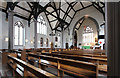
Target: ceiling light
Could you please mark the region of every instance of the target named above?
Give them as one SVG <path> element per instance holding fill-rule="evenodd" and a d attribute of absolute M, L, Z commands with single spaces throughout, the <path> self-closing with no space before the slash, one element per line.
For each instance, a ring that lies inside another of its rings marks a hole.
<path fill-rule="evenodd" d="M 31 39 L 31 44 L 33 44 L 33 41 Z"/>
<path fill-rule="evenodd" d="M 88 18 L 89 16 L 90 15 L 85 15 L 85 18 Z"/>

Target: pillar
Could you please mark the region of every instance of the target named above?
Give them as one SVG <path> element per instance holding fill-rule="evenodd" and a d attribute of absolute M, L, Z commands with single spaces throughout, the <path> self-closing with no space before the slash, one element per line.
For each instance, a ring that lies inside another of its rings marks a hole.
<path fill-rule="evenodd" d="M 63 37 L 63 31 L 64 33 L 63 28 L 61 32 L 62 34 L 62 43 L 60 44 L 62 44 L 61 48 L 64 48 Z"/>
<path fill-rule="evenodd" d="M 34 22 L 34 48 L 37 49 L 37 18 Z"/>
<path fill-rule="evenodd" d="M 120 53 L 119 51 L 120 51 L 119 47 L 120 43 L 120 2 L 107 2 L 105 6 L 106 16 L 105 20 L 106 18 L 106 48 L 108 59 L 108 78 L 112 78 L 116 77 L 119 78 L 120 76 L 120 62 L 119 64 L 120 60 L 119 61 L 120 57 Z"/>
<path fill-rule="evenodd" d="M 8 30 L 9 30 L 8 35 L 9 39 L 8 44 L 8 49 L 11 50 L 13 49 L 13 36 L 14 38 L 13 33 L 13 20 L 14 12 L 13 11 L 9 11 L 8 14 L 8 27 L 9 25 Z"/>

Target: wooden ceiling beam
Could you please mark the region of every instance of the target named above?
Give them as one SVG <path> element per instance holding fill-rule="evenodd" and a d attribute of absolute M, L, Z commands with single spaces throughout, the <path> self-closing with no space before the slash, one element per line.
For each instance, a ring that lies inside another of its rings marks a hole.
<path fill-rule="evenodd" d="M 89 5 L 85 7 L 78 10 L 77 11 L 77 12 L 90 7 L 94 5 L 92 4 L 90 5 Z"/>
<path fill-rule="evenodd" d="M 31 13 L 31 11 L 24 8 L 18 5 L 15 6 L 21 9 L 30 13 Z"/>
<path fill-rule="evenodd" d="M 52 31 L 53 29 L 51 25 L 48 17 L 46 13 L 47 12 L 44 12 L 47 19 L 51 29 Z"/>

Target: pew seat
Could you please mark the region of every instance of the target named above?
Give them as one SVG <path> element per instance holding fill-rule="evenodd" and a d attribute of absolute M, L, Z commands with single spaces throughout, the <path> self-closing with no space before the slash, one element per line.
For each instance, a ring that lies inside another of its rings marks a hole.
<path fill-rule="evenodd" d="M 56 76 L 43 70 L 32 65 L 27 63 L 26 62 L 19 59 L 13 56 L 9 55 L 8 56 L 9 61 L 8 59 L 8 65 L 12 68 L 13 74 L 15 77 L 19 77 L 17 76 L 21 77 L 19 76 L 24 77 L 30 77 L 28 76 L 33 77 L 39 77 L 37 78 L 46 77 L 44 78 L 56 77 Z M 18 76 L 18 74 L 19 74 L 19 75 Z"/>
<path fill-rule="evenodd" d="M 62 71 L 68 74 L 75 75 L 73 76 L 77 76 L 80 77 L 78 76 L 83 77 L 89 77 L 93 75 L 93 74 L 97 74 L 96 73 L 95 71 L 92 71 L 82 68 L 75 67 L 63 64 L 60 64 L 60 68 L 58 70 Z M 41 61 L 40 65 L 44 66 L 49 67 L 57 68 L 57 63 L 56 62 L 52 62 L 45 60 L 41 59 Z M 45 69 L 44 67 L 43 69 Z M 41 68 L 42 68 L 42 67 L 41 66 Z"/>
<path fill-rule="evenodd" d="M 99 65 L 98 68 L 100 71 L 107 72 L 107 65 Z"/>
<path fill-rule="evenodd" d="M 100 64 L 97 64 L 101 66 L 98 66 L 98 69 L 101 71 L 107 72 L 107 59 L 102 58 L 104 59 L 100 58 L 90 57 L 85 56 L 71 55 L 62 54 L 48 53 L 42 53 L 42 55 L 46 55 L 50 56 L 63 58 L 72 59 L 76 60 L 89 62 L 93 63 L 97 63 L 98 62 Z"/>
<path fill-rule="evenodd" d="M 40 59 L 39 60 L 39 64 L 47 67 L 53 67 L 57 69 L 59 70 L 57 71 L 62 71 L 66 73 L 72 74 L 73 76 L 82 77 L 87 77 L 85 78 L 90 77 L 94 78 L 95 77 L 96 78 L 98 73 L 98 69 L 97 65 L 91 63 L 83 62 L 75 60 L 62 58 L 54 57 L 43 55 L 29 54 L 28 53 L 28 57 L 32 57 Z M 38 66 L 41 67 L 42 69 L 42 66 Z"/>

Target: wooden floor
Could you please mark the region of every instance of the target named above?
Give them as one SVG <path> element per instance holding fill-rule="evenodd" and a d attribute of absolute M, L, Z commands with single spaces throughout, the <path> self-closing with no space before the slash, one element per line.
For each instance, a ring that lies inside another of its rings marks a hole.
<path fill-rule="evenodd" d="M 6 76 L 6 74 L 9 76 L 12 76 L 12 74 L 11 71 L 8 71 L 9 68 L 8 67 L 6 64 L 5 65 L 2 64 L 2 53 L 0 52 L 0 78 L 2 77 L 5 77 Z M 7 71 L 8 71 L 8 72 Z M 7 73 L 6 73 L 7 72 Z"/>

